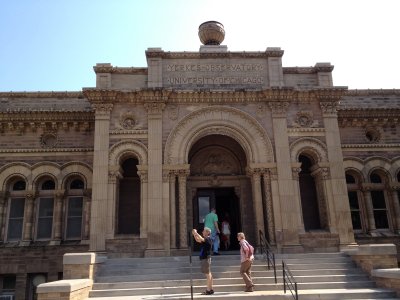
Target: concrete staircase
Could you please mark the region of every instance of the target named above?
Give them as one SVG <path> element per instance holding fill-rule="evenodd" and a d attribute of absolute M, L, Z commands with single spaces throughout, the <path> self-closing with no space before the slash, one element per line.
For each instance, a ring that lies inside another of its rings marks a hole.
<path fill-rule="evenodd" d="M 256 286 L 253 293 L 244 293 L 244 284 L 239 272 L 240 255 L 221 255 L 212 257 L 212 271 L 214 278 L 214 286 L 215 294 L 211 296 L 203 296 L 199 294 L 205 290 L 206 280 L 200 272 L 198 257 L 193 257 L 192 269 L 190 266 L 188 257 L 136 258 L 122 258 L 108 259 L 101 267 L 96 277 L 93 289 L 90 293 L 89 300 L 128 300 L 145 299 L 149 300 L 158 299 L 190 299 L 190 278 L 192 273 L 195 299 L 227 299 L 231 300 L 240 299 L 293 299 L 290 292 L 283 293 L 281 260 L 284 259 L 298 283 L 299 299 L 304 300 L 324 299 L 328 300 L 351 299 L 398 299 L 395 292 L 387 289 L 376 288 L 375 284 L 352 262 L 350 258 L 340 253 L 314 254 L 282 254 L 276 256 L 277 266 L 278 283 L 275 285 L 273 271 L 267 269 L 261 257 L 257 257 L 252 268 L 253 279 Z"/>

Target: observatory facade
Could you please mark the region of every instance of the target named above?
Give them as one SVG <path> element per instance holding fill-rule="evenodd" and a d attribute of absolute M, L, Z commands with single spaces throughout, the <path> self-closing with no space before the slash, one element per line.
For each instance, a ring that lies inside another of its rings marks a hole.
<path fill-rule="evenodd" d="M 222 44 L 224 29 L 219 22 L 206 22 L 199 27 L 199 35 L 203 43 L 198 52 L 167 52 L 159 48 L 146 49 L 147 67 L 116 67 L 101 62 L 95 66 L 96 87 L 76 92 L 1 92 L 0 98 L 0 293 L 14 294 L 17 299 L 33 299 L 33 291 L 38 283 L 62 278 L 62 255 L 67 252 L 104 251 L 111 257 L 180 255 L 188 252 L 188 230 L 202 227 L 205 214 L 214 206 L 221 221 L 229 215 L 234 246 L 235 232 L 244 231 L 251 242 L 257 245 L 259 230 L 279 252 L 328 252 L 348 248 L 361 243 L 398 242 L 400 229 L 400 125 L 400 90 L 353 90 L 333 85 L 331 63 L 317 63 L 312 67 L 282 67 L 283 49 L 270 47 L 260 52 L 231 52 Z"/>

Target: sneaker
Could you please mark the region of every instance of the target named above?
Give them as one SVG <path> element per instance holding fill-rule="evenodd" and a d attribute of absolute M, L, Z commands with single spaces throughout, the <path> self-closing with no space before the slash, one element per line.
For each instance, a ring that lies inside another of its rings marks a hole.
<path fill-rule="evenodd" d="M 221 254 L 217 252 L 213 252 L 213 255 L 219 255 Z"/>
<path fill-rule="evenodd" d="M 200 294 L 203 295 L 210 295 L 214 294 L 214 291 L 212 290 L 209 291 L 207 290 L 202 293 Z"/>
<path fill-rule="evenodd" d="M 248 287 L 250 288 L 246 288 L 245 291 L 246 292 L 253 292 L 254 291 L 252 287 Z"/>

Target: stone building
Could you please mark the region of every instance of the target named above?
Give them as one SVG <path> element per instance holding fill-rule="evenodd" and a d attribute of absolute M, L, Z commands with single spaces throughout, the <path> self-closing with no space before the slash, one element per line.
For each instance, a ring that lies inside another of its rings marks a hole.
<path fill-rule="evenodd" d="M 214 206 L 221 221 L 228 213 L 234 233 L 243 230 L 255 245 L 260 229 L 279 252 L 336 251 L 362 243 L 398 241 L 400 229 L 399 189 L 400 185 L 400 90 L 355 90 L 333 85 L 331 63 L 317 63 L 312 67 L 282 67 L 283 50 L 278 47 L 258 52 L 231 52 L 221 44 L 225 30 L 219 22 L 206 22 L 199 27 L 199 35 L 203 44 L 197 52 L 167 52 L 158 47 L 146 50 L 147 67 L 116 67 L 102 63 L 95 65 L 96 87 L 76 92 L 1 92 L 0 98 L 0 294 L 14 294 L 16 299 L 34 299 L 33 292 L 38 283 L 62 278 L 62 254 L 69 252 L 99 251 L 111 256 L 167 256 L 187 253 L 189 229 L 202 227 L 203 217 Z"/>

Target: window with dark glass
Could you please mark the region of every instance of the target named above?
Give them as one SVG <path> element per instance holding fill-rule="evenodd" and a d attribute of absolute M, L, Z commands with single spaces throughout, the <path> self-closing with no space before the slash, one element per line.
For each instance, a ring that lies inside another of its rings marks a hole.
<path fill-rule="evenodd" d="M 358 198 L 357 191 L 349 191 L 348 194 L 349 202 L 350 206 L 351 216 L 352 221 L 353 229 L 358 230 L 362 229 L 361 217 L 359 203 Z"/>
<path fill-rule="evenodd" d="M 12 190 L 15 191 L 22 191 L 26 189 L 26 185 L 25 181 L 20 180 L 16 182 L 13 185 L 13 186 Z"/>
<path fill-rule="evenodd" d="M 44 182 L 43 183 L 41 187 L 42 190 L 53 190 L 55 189 L 55 185 L 54 181 L 50 180 L 48 180 Z"/>
<path fill-rule="evenodd" d="M 68 200 L 67 222 L 66 229 L 66 239 L 81 239 L 82 227 L 83 204 L 83 197 L 70 197 Z"/>
<path fill-rule="evenodd" d="M 22 235 L 23 227 L 24 216 L 25 198 L 11 198 L 10 201 L 10 207 L 8 223 L 7 240 L 12 241 L 17 241 L 22 239 Z"/>
<path fill-rule="evenodd" d="M 387 212 L 384 194 L 384 192 L 380 190 L 378 191 L 371 191 L 371 196 L 372 200 L 374 217 L 375 221 L 375 225 L 377 229 L 382 229 L 389 228 Z"/>
<path fill-rule="evenodd" d="M 354 177 L 355 176 L 349 175 L 351 174 L 346 174 L 346 183 L 348 184 L 352 184 L 356 183 L 356 181 Z"/>
<path fill-rule="evenodd" d="M 15 275 L 11 275 L 5 274 L 7 275 L 0 275 L 0 295 L 14 295 L 16 286 L 16 277 Z"/>
<path fill-rule="evenodd" d="M 374 173 L 373 172 L 370 176 L 370 179 L 371 183 L 382 183 L 382 179 L 381 178 L 378 174 Z"/>
<path fill-rule="evenodd" d="M 70 185 L 70 189 L 84 189 L 84 183 L 83 181 L 79 179 L 76 179 L 72 181 Z"/>
<path fill-rule="evenodd" d="M 53 198 L 40 198 L 39 203 L 39 208 L 37 226 L 37 239 L 51 239 L 52 234 L 53 214 L 54 202 Z"/>

